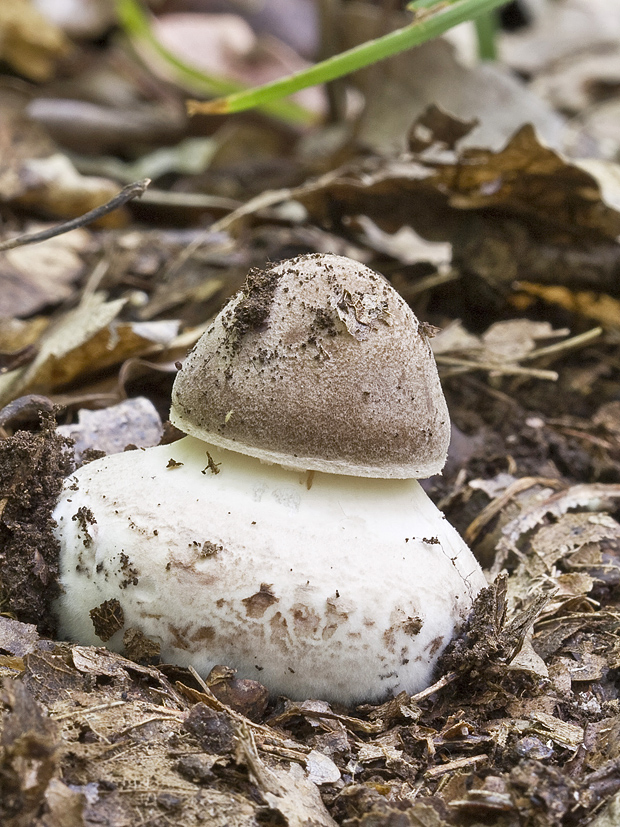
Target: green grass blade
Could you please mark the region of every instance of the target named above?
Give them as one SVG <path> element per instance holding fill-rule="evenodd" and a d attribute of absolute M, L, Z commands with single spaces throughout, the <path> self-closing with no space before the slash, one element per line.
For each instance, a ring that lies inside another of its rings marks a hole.
<path fill-rule="evenodd" d="M 418 0 L 410 6 L 415 14 L 413 22 L 407 26 L 332 57 L 305 70 L 270 83 L 209 102 L 201 106 L 200 112 L 229 113 L 245 110 L 291 94 L 305 88 L 330 81 L 433 39 L 459 23 L 475 18 L 505 4 L 508 0 L 431 0 Z"/>
<path fill-rule="evenodd" d="M 481 60 L 497 60 L 496 40 L 497 28 L 498 23 L 496 13 L 494 9 L 493 11 L 475 18 L 475 22 L 478 44 L 478 54 Z"/>
<path fill-rule="evenodd" d="M 204 72 L 184 62 L 159 42 L 151 27 L 149 19 L 139 0 L 116 0 L 117 12 L 122 28 L 130 39 L 143 42 L 149 47 L 166 63 L 173 68 L 181 82 L 187 85 L 195 91 L 208 95 L 241 93 L 248 88 L 239 83 Z M 288 122 L 308 124 L 318 120 L 315 114 L 292 102 L 275 100 L 260 106 L 265 112 Z"/>

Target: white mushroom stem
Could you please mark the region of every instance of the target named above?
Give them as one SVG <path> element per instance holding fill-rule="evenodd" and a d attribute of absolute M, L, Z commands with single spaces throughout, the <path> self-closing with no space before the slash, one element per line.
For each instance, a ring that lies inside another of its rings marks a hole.
<path fill-rule="evenodd" d="M 316 697 L 347 703 L 379 700 L 401 690 L 416 692 L 430 683 L 437 658 L 469 612 L 474 597 L 485 584 L 480 567 L 458 534 L 431 502 L 416 480 L 387 480 L 288 470 L 187 437 L 172 445 L 114 455 L 87 465 L 68 480 L 54 514 L 61 547 L 61 581 L 64 591 L 57 608 L 61 634 L 88 644 L 100 645 L 88 613 L 107 599 L 119 599 L 126 627 L 136 627 L 160 644 L 163 660 L 194 667 L 205 676 L 216 663 L 234 666 L 241 677 L 257 678 L 272 691 L 297 699 Z M 122 649 L 122 629 L 106 645 Z"/>

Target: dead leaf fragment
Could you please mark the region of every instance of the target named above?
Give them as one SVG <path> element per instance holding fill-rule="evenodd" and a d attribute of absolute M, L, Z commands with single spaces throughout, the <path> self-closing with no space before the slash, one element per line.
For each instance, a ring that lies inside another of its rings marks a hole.
<path fill-rule="evenodd" d="M 39 637 L 38 633 L 34 625 L 21 623 L 0 615 L 0 649 L 15 656 L 22 657 L 36 650 Z"/>
<path fill-rule="evenodd" d="M 311 824 L 315 827 L 337 827 L 324 805 L 316 785 L 309 779 L 304 770 L 299 764 L 292 762 L 287 771 L 281 764 L 268 766 L 258 754 L 253 734 L 245 724 L 241 724 L 237 731 L 237 759 L 247 764 L 248 769 L 269 809 L 269 814 L 272 818 L 276 813 L 287 822 L 288 827 L 306 827 Z"/>
<path fill-rule="evenodd" d="M 33 206 L 52 215 L 69 218 L 79 217 L 94 208 L 104 205 L 120 192 L 120 187 L 115 182 L 101 177 L 80 175 L 66 155 L 58 153 L 44 158 L 24 159 L 22 175 L 28 183 L 21 195 L 14 200 L 23 206 Z M 129 216 L 123 207 L 103 217 L 96 223 L 100 226 L 111 227 L 125 226 Z"/>
<path fill-rule="evenodd" d="M 450 140 L 454 144 L 457 139 L 472 146 L 499 149 L 514 131 L 526 123 L 532 123 L 549 144 L 557 147 L 561 146 L 562 117 L 526 87 L 524 83 L 498 65 L 489 62 L 467 67 L 458 58 L 452 45 L 444 38 L 438 38 L 355 73 L 352 80 L 365 96 L 365 106 L 357 126 L 357 138 L 363 144 L 382 154 L 392 154 L 405 149 L 412 121 L 422 115 L 429 106 L 437 106 L 455 116 L 471 123 L 468 133 L 453 130 Z M 341 6 L 339 26 L 342 48 L 350 48 L 411 22 L 407 13 L 392 13 L 368 3 L 348 3 Z M 441 126 L 437 117 L 430 126 Z M 449 130 L 444 129 L 444 136 L 450 135 Z"/>
<path fill-rule="evenodd" d="M 539 297 L 551 304 L 555 304 L 568 310 L 572 313 L 595 321 L 609 329 L 620 329 L 620 301 L 614 297 L 598 292 L 580 290 L 576 291 L 560 285 L 545 286 L 528 282 L 519 282 L 518 288 L 527 294 Z"/>
<path fill-rule="evenodd" d="M 9 680 L 5 684 L 2 696 L 2 703 L 4 707 L 0 740 L 0 813 L 15 827 L 27 827 L 33 823 L 36 814 L 41 806 L 46 789 L 56 769 L 57 759 L 57 726 L 45 713 L 22 682 Z"/>
<path fill-rule="evenodd" d="M 70 233 L 33 245 L 12 249 L 0 255 L 0 316 L 9 317 L 29 316 L 43 309 L 47 306 L 57 304 L 71 296 L 73 284 L 84 271 L 84 265 L 78 253 L 89 244 L 89 237 L 85 230 L 75 230 Z"/>
<path fill-rule="evenodd" d="M 335 783 L 340 779 L 341 773 L 336 765 L 329 756 L 315 750 L 311 750 L 306 759 L 306 767 L 308 774 L 308 780 L 317 785 Z"/>
<path fill-rule="evenodd" d="M 67 54 L 69 50 L 69 42 L 59 28 L 45 18 L 35 7 L 31 0 L 4 0 L 0 6 L 0 58 L 7 62 L 18 72 L 33 81 L 42 81 L 49 80 L 53 74 L 56 61 Z"/>
<path fill-rule="evenodd" d="M 34 389 L 48 391 L 66 384 L 81 375 L 87 375 L 123 361 L 127 358 L 161 350 L 173 340 L 178 330 L 178 322 L 171 321 L 122 323 L 116 321 L 125 303 L 124 298 L 108 302 L 102 292 L 85 296 L 81 304 L 58 319 L 41 337 L 38 354 L 32 363 L 26 367 L 12 371 L 0 377 L 0 404 Z"/>
<path fill-rule="evenodd" d="M 44 827 L 84 827 L 84 811 L 87 803 L 85 794 L 77 789 L 73 789 L 57 778 L 52 778 L 49 783 L 45 792 L 45 801 L 49 812 L 44 819 Z"/>
<path fill-rule="evenodd" d="M 550 738 L 559 745 L 575 749 L 583 742 L 584 731 L 583 727 L 570 724 L 551 715 L 541 712 L 534 712 L 529 716 L 534 722 L 533 728 L 546 738 Z"/>
<path fill-rule="evenodd" d="M 78 410 L 78 424 L 58 426 L 58 432 L 74 441 L 74 456 L 78 464 L 85 451 L 94 449 L 110 454 L 121 452 L 129 445 L 144 448 L 158 444 L 163 432 L 163 426 L 158 413 L 153 404 L 145 397 L 136 397 L 105 409 L 94 411 L 83 409 Z"/>

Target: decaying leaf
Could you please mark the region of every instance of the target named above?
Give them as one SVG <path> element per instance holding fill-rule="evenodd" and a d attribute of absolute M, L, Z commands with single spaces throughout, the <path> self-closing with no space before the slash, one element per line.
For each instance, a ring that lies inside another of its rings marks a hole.
<path fill-rule="evenodd" d="M 555 304 L 568 310 L 573 314 L 594 320 L 606 328 L 616 330 L 620 329 L 620 301 L 615 297 L 597 292 L 589 291 L 573 290 L 559 285 L 553 286 L 546 286 L 524 281 L 518 284 L 519 289 L 528 295 L 538 297 L 551 304 Z"/>
<path fill-rule="evenodd" d="M 83 274 L 85 267 L 79 255 L 89 244 L 89 237 L 84 230 L 75 230 L 60 237 L 43 242 L 35 246 L 24 246 L 0 254 L 0 316 L 5 317 L 29 316 L 51 305 L 58 304 L 72 295 L 72 288 L 77 279 Z"/>
<path fill-rule="evenodd" d="M 527 374 L 529 369 L 519 366 L 521 362 L 536 359 L 538 342 L 553 339 L 562 339 L 569 333 L 567 329 L 554 330 L 548 322 L 535 322 L 524 318 L 494 323 L 481 337 L 474 336 L 466 331 L 458 320 L 453 323 L 432 338 L 431 347 L 439 365 L 450 366 L 452 374 L 474 369 L 490 371 L 492 375 L 517 373 Z M 529 374 L 544 378 L 558 378 L 553 372 L 531 369 Z M 563 347 L 558 347 L 558 353 L 562 352 L 565 346 L 570 346 L 570 342 L 565 342 Z M 541 353 L 550 355 L 548 350 L 542 348 Z"/>
<path fill-rule="evenodd" d="M 4 0 L 0 8 L 0 57 L 16 70 L 30 79 L 36 81 L 47 80 L 52 76 L 56 61 L 67 54 L 69 50 L 69 43 L 60 29 L 44 17 L 30 0 Z"/>
<path fill-rule="evenodd" d="M 114 182 L 106 178 L 80 175 L 67 156 L 57 153 L 44 158 L 24 159 L 22 175 L 27 185 L 14 200 L 21 205 L 34 206 L 43 211 L 55 216 L 74 218 L 106 203 L 119 193 L 120 187 Z M 127 223 L 127 213 L 122 208 L 99 220 L 101 226 L 115 227 L 122 226 Z"/>
<path fill-rule="evenodd" d="M 260 758 L 248 732 L 240 732 L 239 749 L 247 764 L 268 807 L 264 812 L 263 818 L 279 816 L 291 827 L 305 827 L 309 822 L 317 827 L 335 827 L 335 823 L 329 815 L 322 802 L 316 786 L 307 778 L 303 769 L 297 763 L 292 763 L 287 771 L 280 768 L 270 768 Z"/>
<path fill-rule="evenodd" d="M 0 697 L 4 710 L 0 740 L 0 805 L 4 823 L 9 827 L 29 827 L 40 810 L 45 793 L 57 769 L 57 744 L 58 728 L 43 710 L 23 683 L 8 680 Z"/>
<path fill-rule="evenodd" d="M 172 321 L 125 323 L 116 321 L 126 301 L 122 299 L 106 301 L 104 294 L 96 293 L 86 296 L 78 307 L 62 316 L 46 330 L 39 342 L 39 349 L 36 357 L 30 365 L 10 372 L 0 377 L 0 401 L 4 403 L 10 399 L 33 390 L 46 391 L 65 385 L 78 376 L 92 373 L 118 363 L 129 357 L 159 351 L 175 338 L 179 323 Z"/>
<path fill-rule="evenodd" d="M 468 297 L 482 306 L 510 293 L 516 280 L 617 293 L 618 242 L 620 226 L 615 166 L 569 161 L 540 141 L 531 125 L 524 125 L 498 151 L 472 148 L 452 150 L 430 136 L 428 149 L 391 158 L 373 156 L 347 164 L 297 188 L 264 193 L 215 224 L 216 229 L 235 230 L 266 207 L 293 202 L 303 205 L 311 221 L 343 231 L 361 215 L 389 235 L 409 226 L 427 241 L 451 243 L 453 250 L 452 266 L 459 272 Z"/>
<path fill-rule="evenodd" d="M 137 397 L 98 411 L 83 409 L 79 410 L 77 424 L 58 427 L 58 432 L 74 441 L 74 458 L 79 463 L 85 451 L 91 450 L 104 451 L 107 455 L 125 450 L 127 446 L 143 448 L 158 444 L 162 436 L 163 428 L 160 417 L 152 403 L 144 397 Z"/>
<path fill-rule="evenodd" d="M 377 152 L 391 154 L 405 149 L 410 126 L 428 107 L 437 105 L 454 116 L 474 123 L 460 136 L 467 145 L 498 150 L 512 133 L 525 123 L 533 124 L 547 143 L 558 148 L 561 144 L 562 118 L 515 77 L 510 75 L 499 66 L 489 63 L 465 65 L 446 38 L 438 38 L 356 73 L 353 79 L 355 84 L 366 96 L 366 105 L 360 116 L 357 131 L 361 144 Z M 384 33 L 387 29 L 407 25 L 411 18 L 405 13 L 388 12 L 370 4 L 354 3 L 343 6 L 340 12 L 340 29 L 343 48 L 350 48 Z M 486 94 L 479 94 L 482 87 Z"/>

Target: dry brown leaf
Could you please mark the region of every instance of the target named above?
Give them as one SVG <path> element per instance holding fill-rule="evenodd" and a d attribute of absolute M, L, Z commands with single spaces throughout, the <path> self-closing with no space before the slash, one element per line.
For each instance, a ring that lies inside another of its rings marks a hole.
<path fill-rule="evenodd" d="M 78 253 L 82 251 L 89 245 L 90 235 L 84 230 L 75 230 L 61 236 L 33 245 L 16 248 L 0 254 L 0 317 L 16 317 L 32 315 L 50 305 L 58 304 L 72 295 L 74 283 L 84 271 L 84 265 Z"/>
<path fill-rule="evenodd" d="M 471 67 L 463 65 L 456 57 L 453 47 L 445 39 L 439 38 L 355 73 L 352 80 L 365 96 L 365 106 L 356 130 L 356 139 L 380 154 L 404 150 L 412 121 L 420 116 L 429 105 L 436 104 L 458 118 L 478 121 L 460 144 L 499 150 L 513 132 L 526 123 L 533 124 L 547 143 L 558 148 L 562 146 L 563 118 L 544 101 L 530 92 L 524 83 L 495 64 L 487 63 Z M 388 15 L 385 9 L 366 3 L 345 3 L 340 12 L 341 49 L 349 48 L 409 23 L 411 18 L 405 13 Z"/>
<path fill-rule="evenodd" d="M 39 637 L 38 633 L 34 625 L 21 623 L 15 620 L 0 615 L 0 649 L 13 655 L 18 657 L 22 657 L 36 650 Z"/>
<path fill-rule="evenodd" d="M 56 216 L 71 218 L 79 216 L 106 203 L 119 193 L 121 189 L 117 183 L 105 178 L 80 175 L 66 155 L 58 153 L 44 158 L 24 159 L 22 167 L 22 174 L 27 184 L 22 192 L 14 200 L 22 206 L 32 206 Z M 128 219 L 128 213 L 123 207 L 98 220 L 97 225 L 107 227 L 126 226 Z"/>
<path fill-rule="evenodd" d="M 562 339 L 570 333 L 566 328 L 554 330 L 551 324 L 547 322 L 538 322 L 526 319 L 517 319 L 493 323 L 481 337 L 483 348 L 483 358 L 500 363 L 516 363 L 531 353 L 540 346 L 540 342 L 550 339 Z"/>
<path fill-rule="evenodd" d="M 308 754 L 306 758 L 306 767 L 308 775 L 308 780 L 317 785 L 335 783 L 339 781 L 341 777 L 340 771 L 331 758 L 323 753 L 313 749 Z"/>
<path fill-rule="evenodd" d="M 518 287 L 523 293 L 540 298 L 549 303 L 558 305 L 574 314 L 594 320 L 608 329 L 620 329 L 620 301 L 606 294 L 589 291 L 574 291 L 564 286 L 547 286 L 525 282 L 519 282 Z"/>
<path fill-rule="evenodd" d="M 529 371 L 540 378 L 554 378 L 551 373 L 520 366 L 520 362 L 535 357 L 541 340 L 564 338 L 569 333 L 568 329 L 554 330 L 548 322 L 536 322 L 526 319 L 516 319 L 494 323 L 480 338 L 468 333 L 457 320 L 435 335 L 430 341 L 432 350 L 440 366 L 451 366 L 451 372 L 460 372 L 477 369 L 501 373 L 525 373 Z"/>
<path fill-rule="evenodd" d="M 68 53 L 70 44 L 60 29 L 44 17 L 35 7 L 31 0 L 4 0 L 0 5 L 0 57 L 21 74 L 33 81 L 45 81 L 52 77 L 57 60 Z"/>
<path fill-rule="evenodd" d="M 178 323 L 174 321 L 125 323 L 116 321 L 125 303 L 124 299 L 107 302 L 104 295 L 96 293 L 85 297 L 80 305 L 63 316 L 46 330 L 40 340 L 38 353 L 32 364 L 0 376 L 0 404 L 4 404 L 11 399 L 35 389 L 46 392 L 64 385 L 75 379 L 101 370 L 131 357 L 159 351 L 173 341 L 178 329 Z"/>
<path fill-rule="evenodd" d="M 469 209 L 502 205 L 522 214 L 524 218 L 538 216 L 539 220 L 551 220 L 568 228 L 576 225 L 582 230 L 598 230 L 614 240 L 620 231 L 620 216 L 616 207 L 616 198 L 611 204 L 603 188 L 606 184 L 596 172 L 596 167 L 582 162 L 570 162 L 542 142 L 531 125 L 525 125 L 514 134 L 503 149 L 498 152 L 474 149 L 466 150 L 461 153 L 458 167 L 452 164 L 437 164 L 434 184 L 447 188 L 451 206 Z"/>
<path fill-rule="evenodd" d="M 49 319 L 43 316 L 39 316 L 25 321 L 18 319 L 0 317 L 0 353 L 7 354 L 16 352 L 33 345 L 37 342 L 49 323 Z"/>
<path fill-rule="evenodd" d="M 325 808 L 316 785 L 309 780 L 304 770 L 297 764 L 292 761 L 288 771 L 281 766 L 268 767 L 259 756 L 249 732 L 240 730 L 238 734 L 240 757 L 246 762 L 260 792 L 272 811 L 279 814 L 280 819 L 284 819 L 288 827 L 306 827 L 311 824 L 315 827 L 335 827 L 335 823 Z"/>
<path fill-rule="evenodd" d="M 527 125 L 514 134 L 503 149 L 497 152 L 481 149 L 467 149 L 457 154 L 444 152 L 439 161 L 424 155 L 385 160 L 377 157 L 343 167 L 292 191 L 282 191 L 281 200 L 292 198 L 305 206 L 314 222 L 328 223 L 365 214 L 384 231 L 392 233 L 408 224 L 424 237 L 433 240 L 449 240 L 473 211 L 492 208 L 517 217 L 525 225 L 540 228 L 541 223 L 548 222 L 550 234 L 583 233 L 593 232 L 597 241 L 602 235 L 614 240 L 620 233 L 620 212 L 615 206 L 620 203 L 613 183 L 618 174 L 616 165 L 606 165 L 603 176 L 600 165 L 569 162 L 540 142 L 532 126 Z M 233 214 L 225 224 L 230 225 L 237 217 Z M 246 205 L 242 213 L 249 214 L 251 205 Z M 277 202 L 277 193 L 273 193 L 273 202 Z"/>
<path fill-rule="evenodd" d="M 541 734 L 544 738 L 550 738 L 555 742 L 563 746 L 575 749 L 582 743 L 584 734 L 583 727 L 570 724 L 544 712 L 534 712 L 529 716 L 534 722 L 533 729 Z"/>

